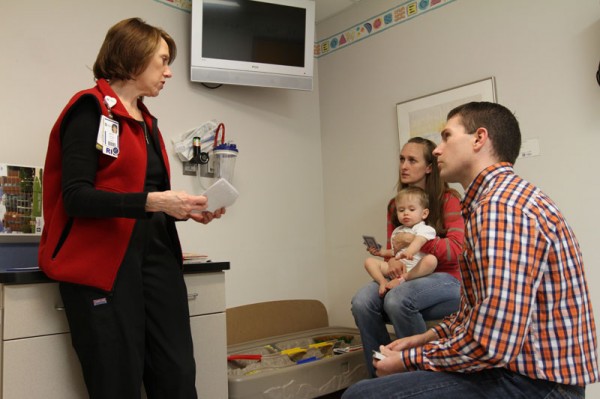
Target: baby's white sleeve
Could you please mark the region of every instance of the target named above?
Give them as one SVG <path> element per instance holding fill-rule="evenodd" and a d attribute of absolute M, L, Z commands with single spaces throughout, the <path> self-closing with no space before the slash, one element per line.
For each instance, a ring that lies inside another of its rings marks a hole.
<path fill-rule="evenodd" d="M 425 224 L 426 223 L 420 223 L 412 228 L 415 232 L 415 235 L 424 237 L 428 240 L 433 240 L 436 236 L 436 232 L 434 228 Z"/>

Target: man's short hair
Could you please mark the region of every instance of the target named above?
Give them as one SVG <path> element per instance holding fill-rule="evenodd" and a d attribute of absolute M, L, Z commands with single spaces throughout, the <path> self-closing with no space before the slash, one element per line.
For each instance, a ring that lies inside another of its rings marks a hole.
<path fill-rule="evenodd" d="M 521 134 L 518 122 L 513 113 L 508 109 L 500 104 L 488 102 L 471 102 L 459 106 L 451 110 L 448 114 L 447 119 L 457 116 L 461 117 L 461 122 L 468 134 L 474 134 L 478 128 L 485 128 L 488 132 L 493 148 L 495 154 L 500 162 L 509 162 L 514 164 L 519 154 L 521 145 Z"/>

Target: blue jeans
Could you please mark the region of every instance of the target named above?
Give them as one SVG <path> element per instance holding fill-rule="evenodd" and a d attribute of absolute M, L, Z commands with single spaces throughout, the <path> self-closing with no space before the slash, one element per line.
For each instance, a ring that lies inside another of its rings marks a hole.
<path fill-rule="evenodd" d="M 402 398 L 421 399 L 457 398 L 464 399 L 499 399 L 514 398 L 533 399 L 537 398 L 552 399 L 579 399 L 585 397 L 585 387 L 564 385 L 544 380 L 535 380 L 509 371 L 505 369 L 491 369 L 479 372 L 469 373 L 460 373 L 421 371 L 401 373 L 379 378 L 362 380 L 348 388 L 343 394 L 342 399 L 398 399 Z"/>
<path fill-rule="evenodd" d="M 402 283 L 391 290 L 382 298 L 378 295 L 378 284 L 373 281 L 361 288 L 352 299 L 352 311 L 355 321 L 360 333 L 368 371 L 371 376 L 375 376 L 372 364 L 371 350 L 377 350 L 381 344 L 386 345 L 392 341 L 385 325 L 388 320 L 392 323 L 396 337 L 400 338 L 426 332 L 425 320 L 434 320 L 442 318 L 458 310 L 460 299 L 460 282 L 454 277 L 449 274 L 440 272 Z"/>

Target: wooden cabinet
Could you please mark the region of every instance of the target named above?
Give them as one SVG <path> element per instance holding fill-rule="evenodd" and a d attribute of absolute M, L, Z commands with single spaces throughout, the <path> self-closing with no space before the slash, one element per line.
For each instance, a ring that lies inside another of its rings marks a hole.
<path fill-rule="evenodd" d="M 71 344 L 71 338 L 57 283 L 46 282 L 42 283 L 0 284 L 0 300 L 2 315 L 0 349 L 1 356 L 0 369 L 1 382 L 0 399 L 42 398 L 47 399 L 79 399 L 87 397 L 79 363 Z M 199 397 L 215 399 L 227 398 L 226 330 L 225 311 L 224 271 L 185 274 L 190 302 L 190 319 L 194 343 L 194 353 L 197 365 L 197 388 Z"/>

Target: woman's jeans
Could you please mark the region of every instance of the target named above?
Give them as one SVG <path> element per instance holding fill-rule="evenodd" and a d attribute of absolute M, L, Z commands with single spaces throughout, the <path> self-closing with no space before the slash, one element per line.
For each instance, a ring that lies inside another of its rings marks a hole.
<path fill-rule="evenodd" d="M 371 350 L 378 350 L 379 346 L 389 344 L 391 340 L 386 325 L 389 320 L 393 326 L 396 337 L 400 338 L 422 333 L 426 331 L 425 320 L 434 320 L 442 318 L 458 310 L 460 299 L 460 282 L 448 273 L 438 272 L 417 279 L 404 282 L 387 292 L 383 298 L 379 297 L 378 291 L 379 285 L 373 281 L 361 288 L 352 299 L 352 311 L 356 324 L 359 329 L 369 375 L 375 376 L 372 361 Z"/>
<path fill-rule="evenodd" d="M 585 397 L 585 388 L 581 387 L 564 385 L 544 380 L 535 380 L 500 368 L 471 373 L 460 373 L 421 371 L 417 371 L 395 374 L 379 378 L 362 380 L 348 388 L 343 394 L 342 399 L 398 399 L 402 398 L 421 399 L 459 398 L 464 399 L 504 399 L 511 398 L 533 399 L 537 398 L 552 399 L 579 399 Z"/>

